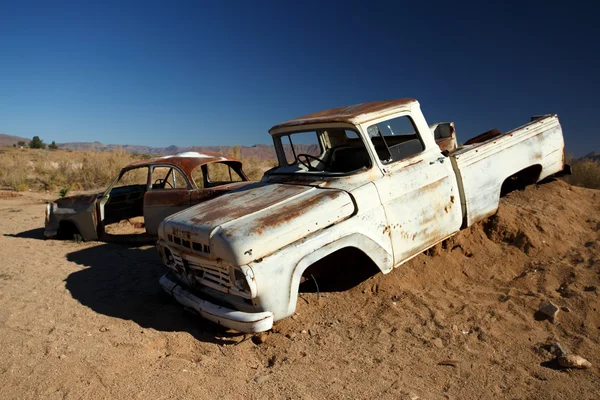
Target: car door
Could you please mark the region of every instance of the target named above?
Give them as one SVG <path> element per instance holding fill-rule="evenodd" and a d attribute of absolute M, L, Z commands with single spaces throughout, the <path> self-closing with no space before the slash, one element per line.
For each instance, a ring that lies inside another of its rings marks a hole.
<path fill-rule="evenodd" d="M 394 264 L 397 265 L 442 240 L 458 230 L 462 222 L 462 214 L 457 184 L 450 160 L 443 156 L 429 131 L 424 129 L 418 130 L 417 125 L 408 114 L 388 120 L 382 120 L 368 126 L 367 131 L 386 172 L 385 176 L 375 182 L 390 227 L 394 257 Z M 424 137 L 421 131 L 429 136 Z"/>
<path fill-rule="evenodd" d="M 186 177 L 177 167 L 173 166 L 156 165 L 151 167 L 151 185 L 144 197 L 144 220 L 147 233 L 151 235 L 157 235 L 160 222 L 170 215 L 187 208 L 191 205 L 191 199 L 192 187 Z"/>

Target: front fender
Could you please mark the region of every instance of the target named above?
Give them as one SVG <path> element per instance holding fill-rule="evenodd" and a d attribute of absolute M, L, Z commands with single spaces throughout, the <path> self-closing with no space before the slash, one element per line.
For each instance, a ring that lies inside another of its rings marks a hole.
<path fill-rule="evenodd" d="M 365 235 L 358 233 L 353 233 L 338 239 L 324 246 L 305 256 L 296 264 L 292 273 L 290 289 L 288 315 L 293 314 L 296 308 L 299 286 L 302 275 L 307 268 L 316 262 L 337 251 L 346 248 L 355 248 L 361 251 L 371 259 L 384 275 L 393 269 L 393 255 L 387 251 L 377 243 Z"/>
<path fill-rule="evenodd" d="M 57 232 L 61 224 L 65 222 L 72 223 L 77 229 L 85 241 L 90 241 L 98 239 L 96 228 L 96 220 L 94 212 L 94 203 L 87 208 L 88 209 L 78 210 L 67 209 L 53 206 L 50 208 L 49 222 L 47 226 L 48 233 L 52 233 L 53 229 Z M 56 233 L 53 235 L 47 235 L 47 237 L 56 235 Z"/>

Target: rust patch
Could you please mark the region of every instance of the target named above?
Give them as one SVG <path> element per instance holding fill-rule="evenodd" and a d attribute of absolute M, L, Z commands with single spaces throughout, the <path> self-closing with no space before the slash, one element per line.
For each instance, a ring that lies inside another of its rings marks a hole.
<path fill-rule="evenodd" d="M 54 200 L 56 204 L 61 207 L 72 207 L 78 205 L 83 206 L 90 204 L 96 200 L 101 194 L 93 194 L 89 195 L 78 195 L 61 198 Z"/>
<path fill-rule="evenodd" d="M 389 225 L 386 225 L 384 228 L 382 233 L 385 235 L 391 236 L 391 229 Z"/>
<path fill-rule="evenodd" d="M 403 168 L 407 168 L 420 163 L 423 162 L 423 159 L 420 159 L 404 166 Z M 414 155 L 413 157 L 415 157 Z"/>
<path fill-rule="evenodd" d="M 468 140 L 463 144 L 465 145 L 469 145 L 481 143 L 485 142 L 491 139 L 499 136 L 503 134 L 499 130 L 495 128 L 491 130 L 490 130 L 472 138 Z"/>
<path fill-rule="evenodd" d="M 323 190 L 322 192 L 318 193 L 305 200 L 285 205 L 277 209 L 276 213 L 271 213 L 261 218 L 257 219 L 257 227 L 256 231 L 258 235 L 262 235 L 265 229 L 278 226 L 296 218 L 311 209 L 326 201 L 335 199 L 339 195 L 339 191 L 327 190 Z"/>
<path fill-rule="evenodd" d="M 447 177 L 443 177 L 439 179 L 438 180 L 431 183 L 418 189 L 417 191 L 422 194 L 432 191 L 436 190 L 439 185 L 443 184 Z"/>
<path fill-rule="evenodd" d="M 456 197 L 452 195 L 451 197 L 450 195 L 450 200 L 452 204 L 454 204 L 455 198 Z"/>
<path fill-rule="evenodd" d="M 173 206 L 188 205 L 190 201 L 190 195 L 189 190 L 161 190 L 149 191 L 145 193 L 144 200 L 144 206 Z"/>
<path fill-rule="evenodd" d="M 245 181 L 249 180 L 242 170 L 242 163 L 234 158 L 211 152 L 202 152 L 201 154 L 208 157 L 188 157 L 175 155 L 144 160 L 137 161 L 129 164 L 123 168 L 122 172 L 132 169 L 143 167 L 148 167 L 156 165 L 169 165 L 178 167 L 187 177 L 192 183 L 191 175 L 193 170 L 203 165 L 204 165 L 216 162 L 223 162 L 233 168 Z"/>
<path fill-rule="evenodd" d="M 436 139 L 436 142 L 442 152 L 447 151 L 452 151 L 456 149 L 456 145 L 455 138 L 453 137 L 447 137 L 449 138 L 444 138 Z"/>
<path fill-rule="evenodd" d="M 234 193 L 235 197 L 223 202 L 219 204 L 219 207 L 212 203 L 206 206 L 200 206 L 190 218 L 192 223 L 201 224 L 205 224 L 224 219 L 233 220 L 272 206 L 293 196 L 310 189 L 304 187 L 281 185 L 277 185 L 275 189 L 266 196 L 259 189 L 265 186 L 256 184 L 254 185 L 248 185 L 244 191 Z"/>
<path fill-rule="evenodd" d="M 388 109 L 392 109 L 410 104 L 417 101 L 414 99 L 408 99 L 403 99 L 380 101 L 365 103 L 329 109 L 307 115 L 296 119 L 290 120 L 274 126 L 269 132 L 279 129 L 316 123 L 335 122 L 351 123 L 352 119 L 360 115 L 382 111 Z"/>

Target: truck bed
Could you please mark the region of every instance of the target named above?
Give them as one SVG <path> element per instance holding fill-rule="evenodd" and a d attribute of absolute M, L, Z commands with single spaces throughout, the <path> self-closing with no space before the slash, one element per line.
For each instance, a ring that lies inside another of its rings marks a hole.
<path fill-rule="evenodd" d="M 460 191 L 465 226 L 469 226 L 476 222 L 493 214 L 497 209 L 502 185 L 510 177 L 526 169 L 533 177 L 533 182 L 538 182 L 546 177 L 562 171 L 564 167 L 564 143 L 561 127 L 557 115 L 548 115 L 534 120 L 524 125 L 506 133 L 494 136 L 479 143 L 461 146 L 449 154 L 457 178 Z"/>

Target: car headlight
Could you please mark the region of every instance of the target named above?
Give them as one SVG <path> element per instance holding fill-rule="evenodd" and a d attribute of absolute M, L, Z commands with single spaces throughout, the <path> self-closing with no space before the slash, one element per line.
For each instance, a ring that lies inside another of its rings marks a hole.
<path fill-rule="evenodd" d="M 251 298 L 256 297 L 256 284 L 253 271 L 249 266 L 244 265 L 239 267 L 231 267 L 229 273 L 230 271 L 230 278 L 233 288 L 243 293 L 249 294 Z"/>

